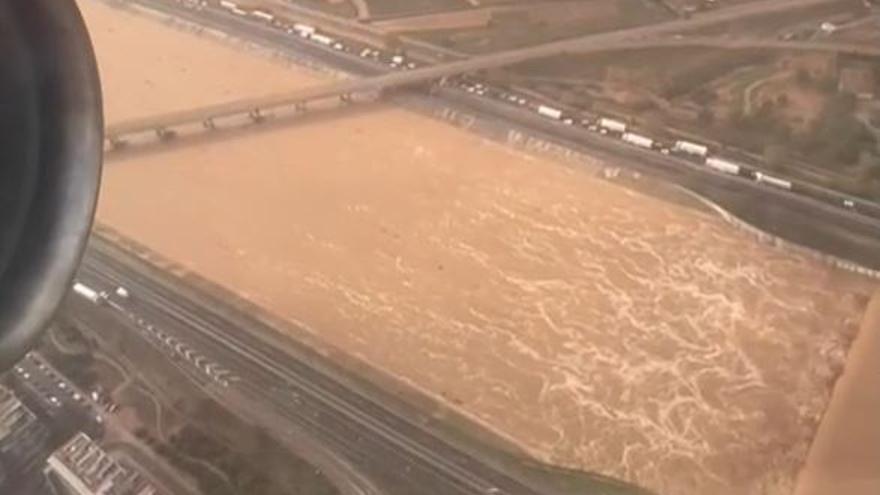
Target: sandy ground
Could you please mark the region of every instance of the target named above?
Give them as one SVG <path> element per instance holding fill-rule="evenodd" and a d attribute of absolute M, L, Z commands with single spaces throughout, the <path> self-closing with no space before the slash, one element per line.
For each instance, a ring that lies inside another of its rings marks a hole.
<path fill-rule="evenodd" d="M 880 400 L 880 362 L 877 358 L 880 353 L 880 291 L 874 295 L 863 322 L 859 334 L 851 349 L 844 373 L 835 386 L 833 399 L 818 430 L 803 471 L 798 481 L 796 495 L 823 495 L 833 493 L 845 493 L 849 495 L 875 495 L 880 492 Z"/>
<path fill-rule="evenodd" d="M 109 163 L 98 216 L 105 223 L 286 318 L 305 324 L 315 335 L 439 397 L 516 441 L 540 458 L 633 481 L 669 495 L 789 493 L 859 321 L 871 284 L 807 258 L 764 246 L 711 217 L 632 192 L 546 160 L 526 157 L 451 127 L 395 108 L 373 106 L 312 120 L 290 128 Z M 84 1 L 107 88 L 109 121 L 195 104 L 302 84 L 313 77 L 237 50 Z"/>

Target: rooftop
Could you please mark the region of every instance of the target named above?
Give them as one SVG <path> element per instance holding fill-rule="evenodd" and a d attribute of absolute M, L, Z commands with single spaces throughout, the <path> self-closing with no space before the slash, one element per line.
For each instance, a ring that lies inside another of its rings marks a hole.
<path fill-rule="evenodd" d="M 163 493 L 135 466 L 106 452 L 84 433 L 78 433 L 71 440 L 54 452 L 48 461 L 47 473 L 52 472 L 62 479 L 73 494 L 81 495 L 159 495 Z"/>
<path fill-rule="evenodd" d="M 12 392 L 4 386 L 0 385 L 0 440 L 6 438 L 10 433 L 20 429 L 23 425 L 36 420 L 35 414 L 24 405 L 20 401 Z"/>

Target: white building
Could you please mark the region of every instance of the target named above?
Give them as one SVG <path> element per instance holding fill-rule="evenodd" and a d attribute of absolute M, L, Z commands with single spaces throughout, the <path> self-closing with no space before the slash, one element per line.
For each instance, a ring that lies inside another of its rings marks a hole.
<path fill-rule="evenodd" d="M 49 432 L 45 425 L 6 387 L 0 386 L 0 493 L 4 492 L 3 487 L 7 477 L 20 476 L 32 470 L 36 471 L 45 455 L 48 443 Z"/>
<path fill-rule="evenodd" d="M 160 490 L 134 466 L 107 453 L 84 433 L 79 433 L 57 450 L 48 458 L 45 473 L 57 485 L 61 485 L 68 493 L 76 495 L 160 495 L 164 493 Z"/>

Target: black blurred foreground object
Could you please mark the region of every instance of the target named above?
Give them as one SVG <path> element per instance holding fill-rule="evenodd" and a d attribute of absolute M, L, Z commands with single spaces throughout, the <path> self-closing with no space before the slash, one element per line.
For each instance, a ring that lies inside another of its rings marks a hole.
<path fill-rule="evenodd" d="M 72 0 L 0 0 L 0 370 L 6 369 L 26 352 L 49 321 L 69 287 L 87 238 L 94 212 L 100 174 L 102 147 L 101 95 L 94 56 L 82 19 Z"/>

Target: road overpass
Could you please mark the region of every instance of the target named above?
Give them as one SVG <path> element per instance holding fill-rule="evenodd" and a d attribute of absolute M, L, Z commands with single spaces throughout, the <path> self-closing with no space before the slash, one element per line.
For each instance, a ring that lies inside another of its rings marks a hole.
<path fill-rule="evenodd" d="M 745 49 L 750 48 L 784 50 L 828 51 L 854 54 L 863 56 L 880 57 L 880 47 L 848 43 L 800 41 L 785 41 L 699 37 L 668 38 L 644 40 L 619 39 L 621 36 L 608 36 L 589 43 L 578 40 L 559 42 L 524 49 L 512 50 L 462 61 L 447 63 L 406 71 L 399 71 L 373 77 L 349 79 L 283 93 L 245 99 L 130 120 L 110 125 L 104 133 L 112 147 L 122 143 L 129 137 L 155 132 L 160 138 L 172 135 L 173 128 L 194 124 L 214 128 L 216 120 L 231 117 L 248 116 L 257 121 L 273 110 L 286 107 L 303 108 L 310 103 L 337 98 L 348 100 L 360 94 L 373 93 L 401 87 L 420 84 L 461 74 L 523 62 L 539 58 L 569 53 L 584 54 L 615 50 L 673 47 L 709 47 L 723 49 Z"/>
<path fill-rule="evenodd" d="M 868 57 L 880 57 L 880 46 L 843 42 L 809 41 L 782 41 L 766 39 L 710 37 L 706 36 L 691 36 L 679 38 L 661 38 L 644 42 L 636 46 L 622 46 L 622 48 L 645 48 L 698 47 L 728 49 L 758 49 L 775 50 L 814 51 L 838 53 Z"/>
<path fill-rule="evenodd" d="M 331 15 L 315 9 L 292 3 L 286 0 L 268 0 L 274 12 L 283 16 L 289 16 L 315 25 L 331 34 L 345 38 L 356 39 L 372 45 L 387 48 L 392 45 L 406 49 L 409 54 L 426 61 L 436 62 L 467 59 L 471 55 L 461 51 L 438 45 L 407 34 L 394 34 L 376 24 L 367 23 Z M 841 0 L 806 0 L 802 1 L 774 0 L 767 0 L 762 2 L 753 2 L 754 5 L 727 7 L 722 10 L 727 13 L 724 20 L 719 22 L 725 22 L 772 13 L 805 9 L 824 4 L 830 4 Z M 649 31 L 669 23 L 656 23 L 634 29 Z M 696 15 L 701 18 L 711 14 L 701 13 Z"/>

